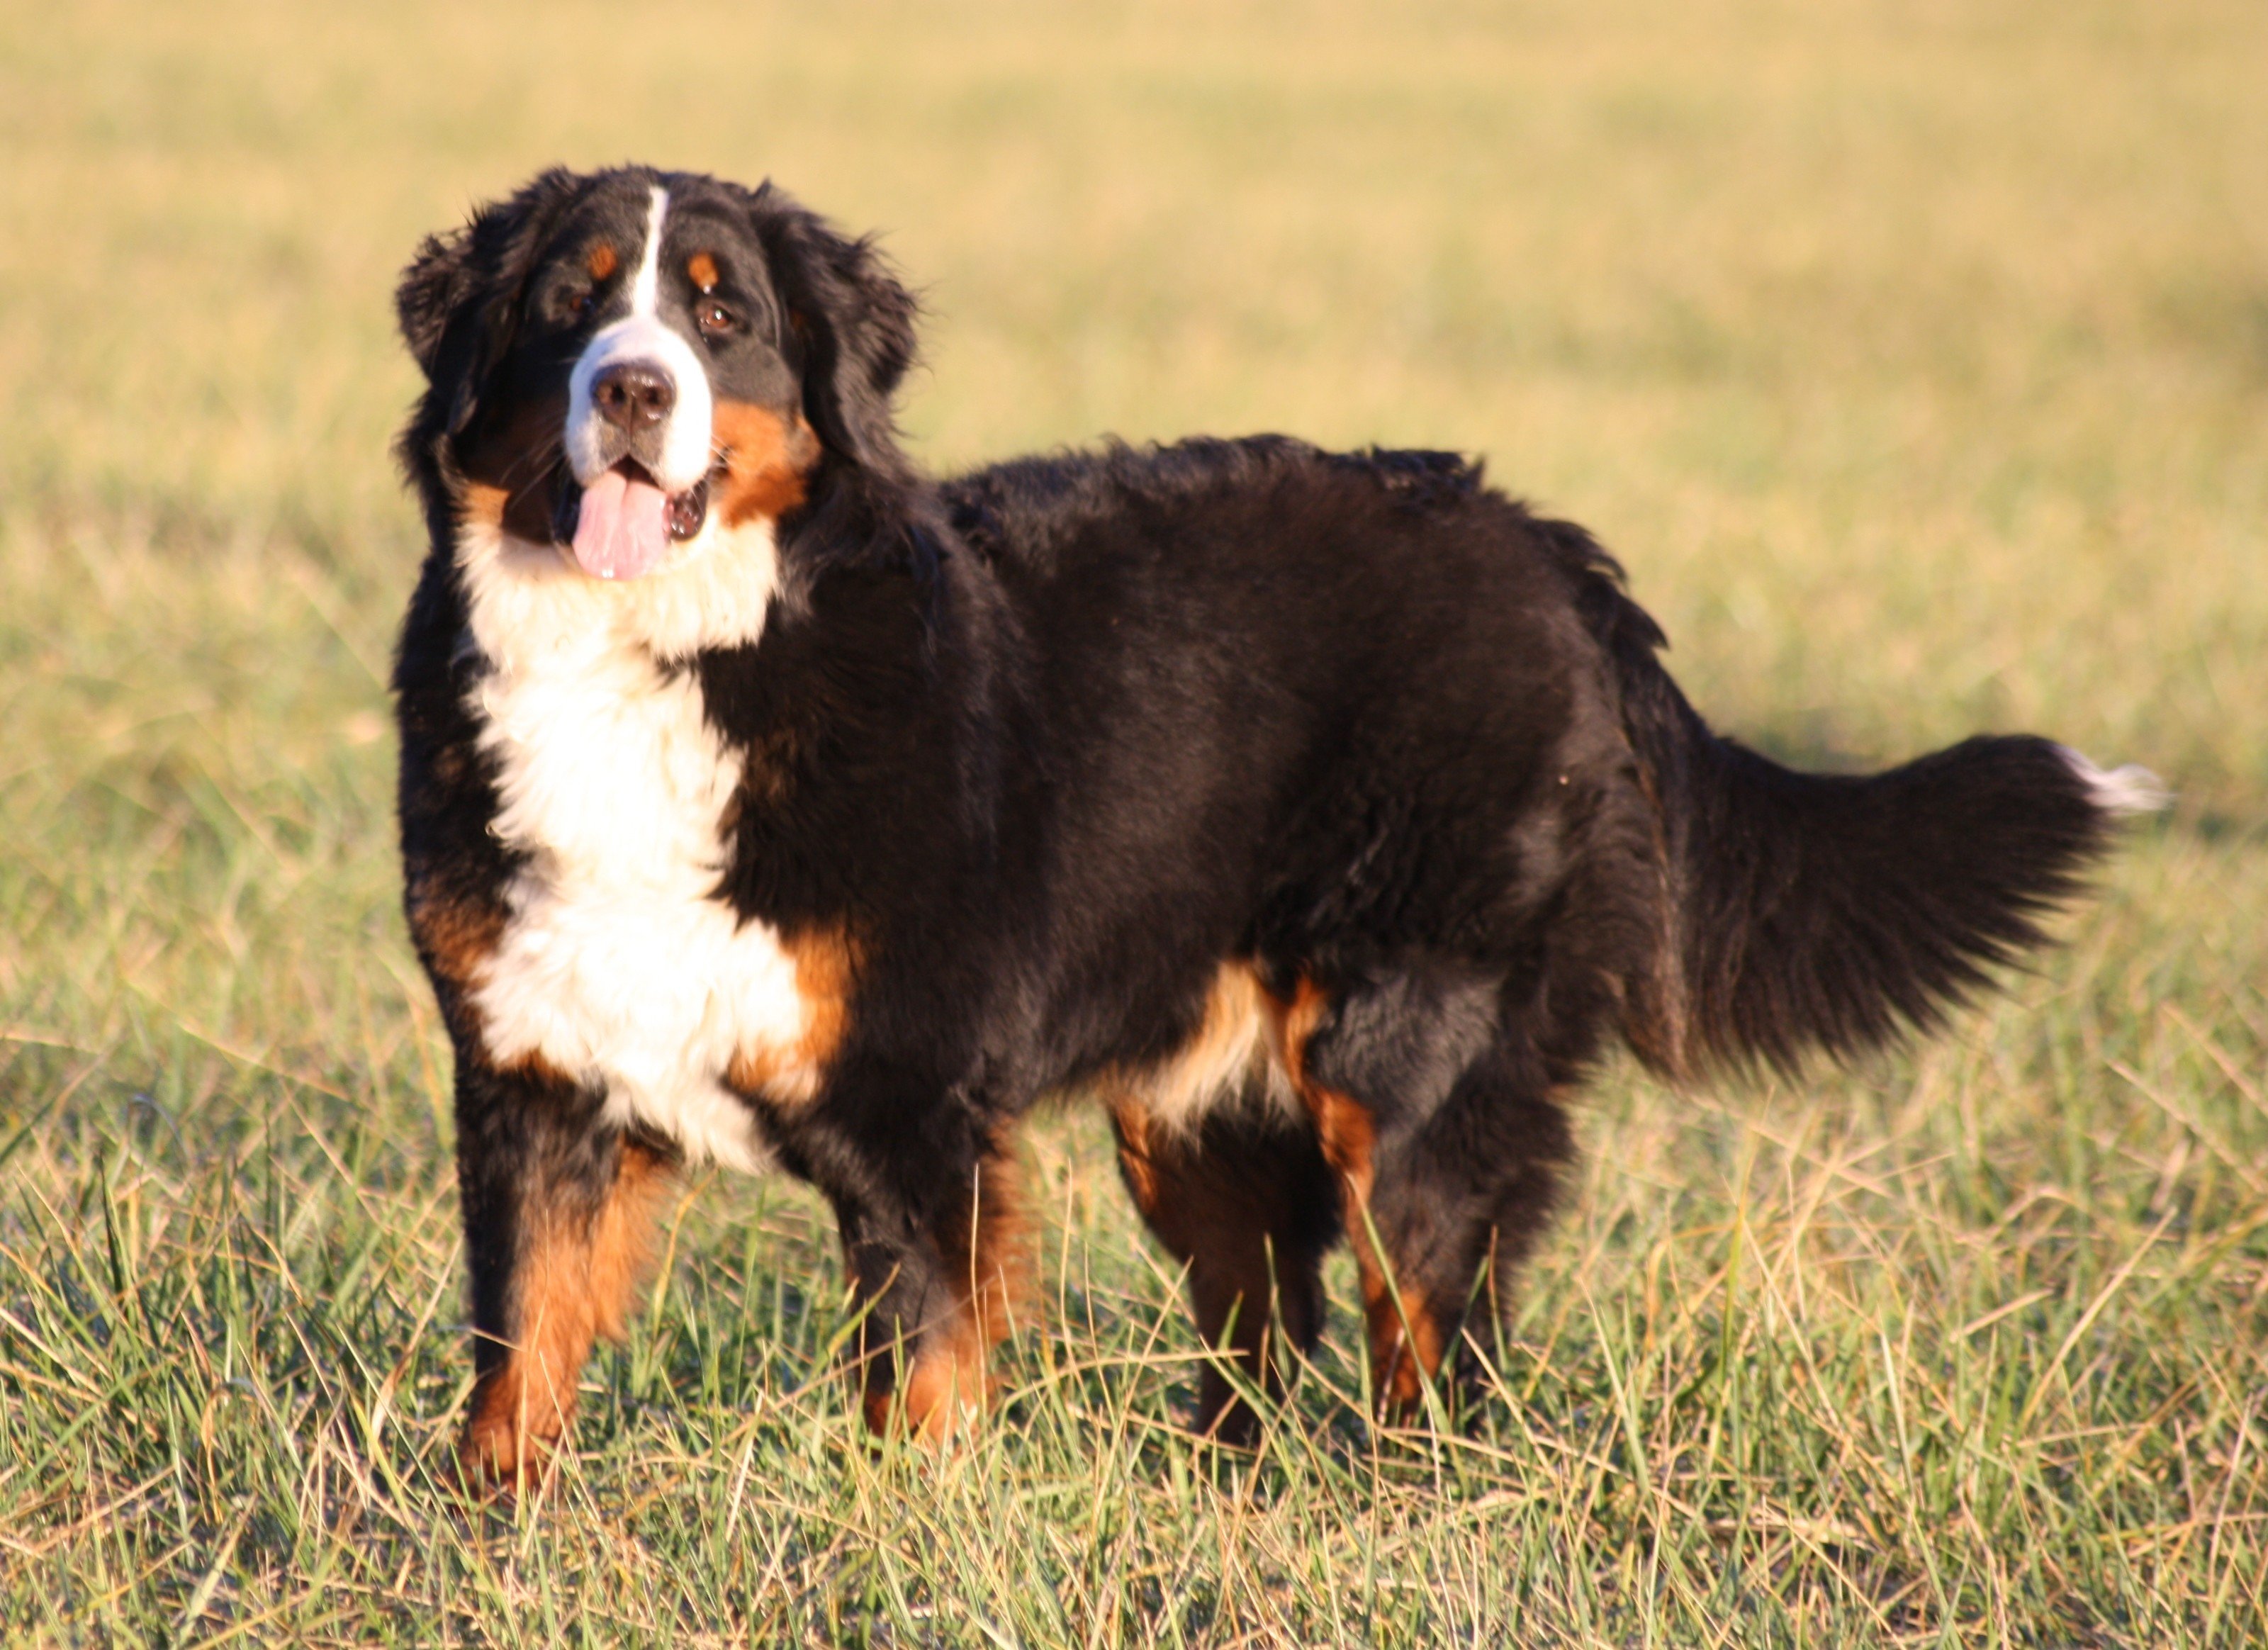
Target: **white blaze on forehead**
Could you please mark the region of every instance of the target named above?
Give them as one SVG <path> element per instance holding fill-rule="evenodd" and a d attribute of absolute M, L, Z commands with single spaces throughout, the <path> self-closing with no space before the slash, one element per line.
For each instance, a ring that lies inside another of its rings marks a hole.
<path fill-rule="evenodd" d="M 630 297 L 632 316 L 653 316 L 658 306 L 659 257 L 668 202 L 667 190 L 657 186 L 652 189 L 646 234 L 639 265 L 632 284 Z"/>
<path fill-rule="evenodd" d="M 609 467 L 619 451 L 593 402 L 592 387 L 600 372 L 618 363 L 637 362 L 656 367 L 669 376 L 675 391 L 675 405 L 664 422 L 654 478 L 667 493 L 677 494 L 693 488 L 711 469 L 713 449 L 713 398 L 703 364 L 688 339 L 659 319 L 659 259 L 668 205 L 668 191 L 657 186 L 652 191 L 645 237 L 630 291 L 630 313 L 598 331 L 571 372 L 564 449 L 578 482 L 586 485 Z"/>

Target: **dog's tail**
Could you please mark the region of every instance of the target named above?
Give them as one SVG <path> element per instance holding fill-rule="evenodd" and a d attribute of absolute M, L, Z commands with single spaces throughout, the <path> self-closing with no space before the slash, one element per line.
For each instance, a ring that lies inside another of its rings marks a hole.
<path fill-rule="evenodd" d="M 1790 1070 L 1811 1050 L 1845 1057 L 1894 1039 L 1903 1028 L 1926 1029 L 1989 981 L 1985 971 L 2044 941 L 2038 919 L 2081 888 L 2087 869 L 2110 847 L 2120 816 L 2159 809 L 2167 798 L 2149 773 L 2133 766 L 2106 773 L 2072 749 L 2034 736 L 1977 737 L 1875 776 L 1816 775 L 1792 770 L 1709 730 L 1654 658 L 1659 631 L 1616 591 L 1624 612 L 1607 637 L 1623 691 L 1624 723 L 1651 807 L 1656 875 L 1652 966 L 1625 995 L 1625 1032 L 1643 1057 L 1674 1072 L 1764 1064 Z"/>

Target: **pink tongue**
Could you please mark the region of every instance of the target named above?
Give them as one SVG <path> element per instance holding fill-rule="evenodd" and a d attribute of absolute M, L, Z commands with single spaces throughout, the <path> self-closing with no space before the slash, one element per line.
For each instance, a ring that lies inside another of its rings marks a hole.
<path fill-rule="evenodd" d="M 587 574 L 609 579 L 637 578 L 648 571 L 660 560 L 669 546 L 666 495 L 652 484 L 631 479 L 618 470 L 608 470 L 591 482 L 583 492 L 573 545 L 576 560 Z"/>

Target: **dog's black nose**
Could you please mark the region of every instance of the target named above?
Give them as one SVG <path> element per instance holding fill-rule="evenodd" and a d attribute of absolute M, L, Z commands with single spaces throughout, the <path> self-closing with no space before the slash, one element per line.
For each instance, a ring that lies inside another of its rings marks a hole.
<path fill-rule="evenodd" d="M 668 375 L 657 365 L 641 362 L 621 362 L 602 369 L 591 382 L 594 408 L 607 422 L 630 433 L 659 423 L 671 411 L 675 401 L 674 385 Z"/>

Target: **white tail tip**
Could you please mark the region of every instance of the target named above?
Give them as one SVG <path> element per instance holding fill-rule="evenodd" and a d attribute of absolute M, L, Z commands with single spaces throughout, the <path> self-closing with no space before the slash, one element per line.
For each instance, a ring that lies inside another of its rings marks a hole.
<path fill-rule="evenodd" d="M 2171 802 L 2172 795 L 2155 774 L 2139 765 L 2128 764 L 2110 771 L 2102 770 L 2082 754 L 2067 747 L 2057 748 L 2073 775 L 2083 784 L 2095 807 L 2116 815 L 2139 815 L 2161 811 Z"/>

